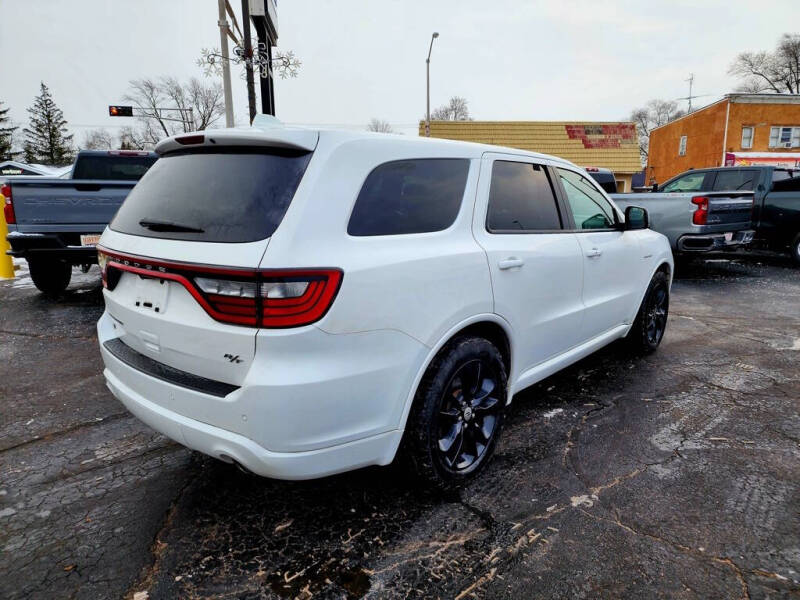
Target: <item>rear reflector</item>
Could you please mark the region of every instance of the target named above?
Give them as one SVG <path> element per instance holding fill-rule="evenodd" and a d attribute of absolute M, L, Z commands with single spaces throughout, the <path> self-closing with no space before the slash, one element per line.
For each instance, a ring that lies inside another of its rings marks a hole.
<path fill-rule="evenodd" d="M 10 184 L 5 184 L 0 187 L 0 193 L 4 197 L 2 201 L 3 203 L 3 212 L 6 224 L 16 224 L 16 220 L 12 197 L 12 189 Z"/>
<path fill-rule="evenodd" d="M 99 248 L 98 252 L 104 286 L 113 291 L 121 272 L 127 271 L 143 277 L 170 280 L 183 285 L 211 317 L 221 322 L 254 327 L 275 328 L 297 327 L 315 322 L 324 316 L 336 297 L 343 275 L 338 269 L 240 270 L 181 263 L 172 263 L 121 254 Z"/>

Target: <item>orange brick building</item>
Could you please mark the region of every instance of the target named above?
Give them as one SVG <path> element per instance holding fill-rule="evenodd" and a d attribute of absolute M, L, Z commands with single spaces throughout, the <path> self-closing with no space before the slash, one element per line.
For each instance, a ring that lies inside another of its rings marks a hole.
<path fill-rule="evenodd" d="M 800 95 L 776 94 L 728 94 L 723 99 L 651 131 L 646 180 L 662 183 L 673 176 L 689 169 L 744 164 L 777 164 L 783 166 L 800 166 Z"/>
<path fill-rule="evenodd" d="M 633 175 L 642 171 L 636 126 L 633 122 L 564 122 L 542 121 L 431 121 L 429 134 L 434 137 L 490 144 L 549 154 L 569 160 L 581 167 L 591 166 L 608 168 L 613 172 L 620 192 L 630 192 Z M 419 134 L 424 136 L 424 122 L 420 122 Z"/>

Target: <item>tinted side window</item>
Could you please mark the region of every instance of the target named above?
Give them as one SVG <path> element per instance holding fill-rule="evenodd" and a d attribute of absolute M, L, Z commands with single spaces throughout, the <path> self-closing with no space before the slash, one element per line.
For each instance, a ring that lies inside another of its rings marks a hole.
<path fill-rule="evenodd" d="M 683 176 L 665 185 L 660 191 L 667 192 L 701 191 L 706 172 L 700 172 L 698 173 L 691 173 Z"/>
<path fill-rule="evenodd" d="M 487 222 L 487 229 L 492 232 L 512 231 L 557 230 L 562 228 L 554 192 L 546 170 L 543 166 L 520 162 L 502 161 L 495 161 L 492 167 L 492 171 Z"/>
<path fill-rule="evenodd" d="M 355 236 L 396 235 L 440 231 L 447 228 L 454 222 L 461 205 L 469 169 L 469 159 L 415 159 L 389 162 L 376 167 L 368 176 L 358 196 L 348 224 L 348 234 Z"/>
<path fill-rule="evenodd" d="M 776 192 L 800 192 L 800 172 L 795 172 L 793 173 L 789 173 L 789 176 L 785 178 L 777 180 L 773 179 L 774 182 L 771 191 Z"/>
<path fill-rule="evenodd" d="M 594 229 L 606 229 L 613 228 L 615 224 L 614 210 L 604 196 L 585 178 L 577 173 L 559 168 L 558 172 L 567 197 L 568 202 L 572 211 L 576 228 L 581 230 Z"/>
<path fill-rule="evenodd" d="M 731 169 L 717 172 L 716 179 L 713 187 L 713 191 L 738 190 L 752 191 L 755 187 L 757 179 L 758 171 L 741 169 Z"/>

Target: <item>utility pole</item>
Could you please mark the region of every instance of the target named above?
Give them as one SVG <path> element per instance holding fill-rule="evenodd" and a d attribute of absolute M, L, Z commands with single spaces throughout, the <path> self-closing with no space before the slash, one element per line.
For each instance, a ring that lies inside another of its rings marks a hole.
<path fill-rule="evenodd" d="M 688 105 L 688 113 L 692 113 L 692 98 L 693 100 L 692 91 L 694 77 L 693 73 L 690 73 L 690 77 L 686 80 L 689 84 Z"/>
<path fill-rule="evenodd" d="M 427 83 L 426 104 L 426 114 L 425 133 L 425 137 L 430 137 L 430 59 L 434 40 L 439 37 L 439 33 L 435 31 L 432 35 L 428 55 L 426 59 L 426 79 Z"/>
<path fill-rule="evenodd" d="M 218 0 L 218 23 L 220 30 L 220 40 L 222 59 L 223 80 L 226 127 L 230 128 L 234 126 L 234 119 L 232 93 L 230 73 L 228 42 L 228 27 L 225 3 L 227 0 Z"/>
<path fill-rule="evenodd" d="M 242 0 L 242 20 L 244 43 L 246 75 L 247 83 L 249 111 L 249 121 L 251 125 L 257 112 L 256 107 L 255 91 L 253 69 L 253 53 L 251 37 L 250 21 L 249 0 Z"/>

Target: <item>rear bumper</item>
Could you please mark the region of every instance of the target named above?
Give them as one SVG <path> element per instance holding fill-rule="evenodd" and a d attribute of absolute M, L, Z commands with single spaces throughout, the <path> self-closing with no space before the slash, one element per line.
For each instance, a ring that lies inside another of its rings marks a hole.
<path fill-rule="evenodd" d="M 190 448 L 228 462 L 234 461 L 258 475 L 284 479 L 311 479 L 367 466 L 389 464 L 393 459 L 403 434 L 401 418 L 414 376 L 428 349 L 402 333 L 382 331 L 333 335 L 312 327 L 281 331 L 270 337 L 260 333 L 256 344 L 261 346 L 241 384 L 226 391 L 203 390 L 202 385 L 179 385 L 176 375 L 144 370 L 108 350 L 123 327 L 105 312 L 97 326 L 107 388 L 138 418 L 156 430 Z"/>
<path fill-rule="evenodd" d="M 32 233 L 12 232 L 8 234 L 7 239 L 12 248 L 5 253 L 17 258 L 30 259 L 41 259 L 65 261 L 75 265 L 84 264 L 97 264 L 97 251 L 95 246 L 85 246 L 69 244 L 69 240 L 65 240 L 61 234 L 49 233 Z M 79 240 L 79 233 L 72 236 Z"/>
<path fill-rule="evenodd" d="M 691 253 L 698 252 L 704 252 L 735 249 L 746 245 L 752 242 L 754 234 L 754 230 L 743 230 L 743 231 L 706 234 L 687 234 L 680 237 L 677 241 L 677 250 L 681 252 Z"/>

